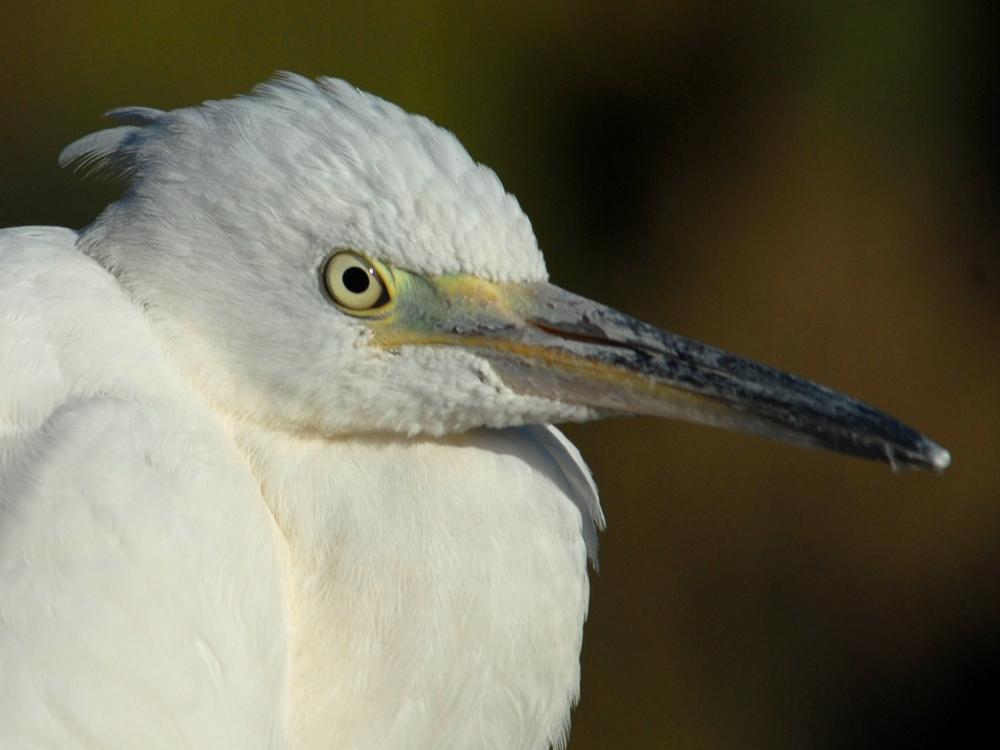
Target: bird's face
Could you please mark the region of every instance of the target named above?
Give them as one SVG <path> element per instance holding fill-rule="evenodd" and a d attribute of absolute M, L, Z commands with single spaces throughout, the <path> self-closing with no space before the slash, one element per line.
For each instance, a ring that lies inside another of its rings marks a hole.
<path fill-rule="evenodd" d="M 860 402 L 800 378 L 657 329 L 624 314 L 541 281 L 495 282 L 460 273 L 430 277 L 406 272 L 349 250 L 336 251 L 324 265 L 323 282 L 331 304 L 369 329 L 363 345 L 407 370 L 413 381 L 404 400 L 411 404 L 421 381 L 433 387 L 444 372 L 453 389 L 443 393 L 423 393 L 434 432 L 480 425 L 504 426 L 526 422 L 584 419 L 602 416 L 640 414 L 682 418 L 906 466 L 944 469 L 947 453 L 906 426 Z M 451 423 L 433 421 L 435 410 Z"/>
<path fill-rule="evenodd" d="M 949 454 L 915 431 L 862 403 L 801 379 L 671 334 L 550 285 L 529 222 L 492 173 L 473 162 L 450 133 L 340 82 L 287 79 L 250 97 L 167 113 L 131 109 L 123 114 L 145 126 L 105 131 L 70 147 L 64 157 L 118 160 L 132 176 L 132 189 L 84 234 L 84 248 L 113 272 L 147 312 L 174 360 L 217 409 L 281 429 L 325 436 L 377 431 L 441 434 L 475 428 L 590 419 L 606 415 L 649 414 L 695 420 L 902 465 L 943 469 Z"/>

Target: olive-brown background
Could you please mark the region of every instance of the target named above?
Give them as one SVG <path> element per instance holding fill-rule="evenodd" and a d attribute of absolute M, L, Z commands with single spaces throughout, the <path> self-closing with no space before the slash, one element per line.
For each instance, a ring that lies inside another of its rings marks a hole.
<path fill-rule="evenodd" d="M 34 223 L 84 226 L 115 193 L 109 186 L 83 184 L 54 163 L 62 145 L 103 125 L 99 114 L 121 104 L 171 108 L 244 92 L 277 69 L 342 77 L 454 130 L 475 158 L 493 166 L 532 219 L 555 282 L 664 327 L 816 379 L 874 403 L 920 428 L 954 452 L 954 465 L 944 476 L 910 473 L 684 424 L 636 418 L 567 428 L 595 471 L 609 519 L 583 652 L 583 697 L 575 716 L 570 748 L 732 748 L 935 747 L 978 725 L 994 736 L 1000 657 L 1000 197 L 998 11 L 990 2 L 640 2 L 540 0 L 491 4 L 402 0 L 334 3 L 165 0 L 7 0 L 0 11 L 0 226 Z"/>

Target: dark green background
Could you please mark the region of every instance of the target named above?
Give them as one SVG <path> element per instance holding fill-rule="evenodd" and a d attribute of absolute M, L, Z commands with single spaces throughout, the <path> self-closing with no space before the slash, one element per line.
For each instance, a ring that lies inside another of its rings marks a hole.
<path fill-rule="evenodd" d="M 532 219 L 555 282 L 660 325 L 816 379 L 876 404 L 920 428 L 954 452 L 954 466 L 943 476 L 910 473 L 684 424 L 637 419 L 568 428 L 595 471 L 609 519 L 584 642 L 582 703 L 576 713 L 570 748 L 935 748 L 977 724 L 994 736 L 1000 654 L 1000 167 L 998 159 L 998 12 L 990 2 L 515 2 L 503 4 L 431 2 L 195 2 L 191 0 L 8 0 L 0 11 L 0 224 L 87 224 L 115 191 L 57 170 L 56 155 L 70 140 L 104 126 L 99 114 L 121 104 L 170 108 L 244 92 L 277 69 L 342 77 L 454 130 L 475 158 L 493 166 Z"/>

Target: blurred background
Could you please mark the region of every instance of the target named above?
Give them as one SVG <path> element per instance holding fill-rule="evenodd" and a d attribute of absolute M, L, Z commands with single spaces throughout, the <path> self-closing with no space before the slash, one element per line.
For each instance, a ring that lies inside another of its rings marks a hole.
<path fill-rule="evenodd" d="M 921 429 L 953 452 L 954 464 L 944 476 L 911 473 L 685 424 L 639 419 L 568 427 L 595 472 L 609 520 L 585 635 L 582 700 L 575 714 L 570 748 L 909 748 L 951 745 L 973 728 L 994 736 L 1000 659 L 1000 7 L 990 2 L 804 2 L 540 0 L 491 4 L 409 0 L 312 3 L 167 0 L 40 0 L 3 3 L 0 17 L 0 226 L 33 224 L 86 225 L 116 193 L 114 186 L 86 184 L 55 166 L 60 148 L 105 124 L 99 115 L 114 106 L 143 105 L 167 109 L 245 92 L 278 69 L 341 77 L 454 130 L 475 158 L 493 167 L 533 221 L 554 282 L 672 330 L 810 377 L 871 402 Z"/>

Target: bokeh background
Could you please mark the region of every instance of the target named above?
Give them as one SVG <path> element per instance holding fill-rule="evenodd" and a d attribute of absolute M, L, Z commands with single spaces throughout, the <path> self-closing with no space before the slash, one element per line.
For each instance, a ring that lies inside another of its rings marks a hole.
<path fill-rule="evenodd" d="M 113 186 L 88 185 L 56 168 L 57 153 L 71 140 L 103 126 L 99 114 L 121 104 L 170 108 L 243 93 L 278 69 L 342 77 L 454 130 L 476 159 L 492 165 L 532 219 L 555 282 L 664 327 L 816 379 L 878 405 L 920 428 L 954 452 L 947 474 L 893 474 L 887 467 L 683 424 L 636 418 L 567 428 L 593 467 L 609 518 L 583 652 L 583 692 L 569 748 L 915 748 L 954 744 L 976 727 L 994 736 L 1000 665 L 1000 296 L 1000 6 L 990 2 L 805 2 L 542 0 L 490 4 L 408 0 L 313 3 L 170 0 L 37 0 L 3 3 L 0 12 L 0 226 L 30 224 L 86 225 L 115 193 Z"/>

